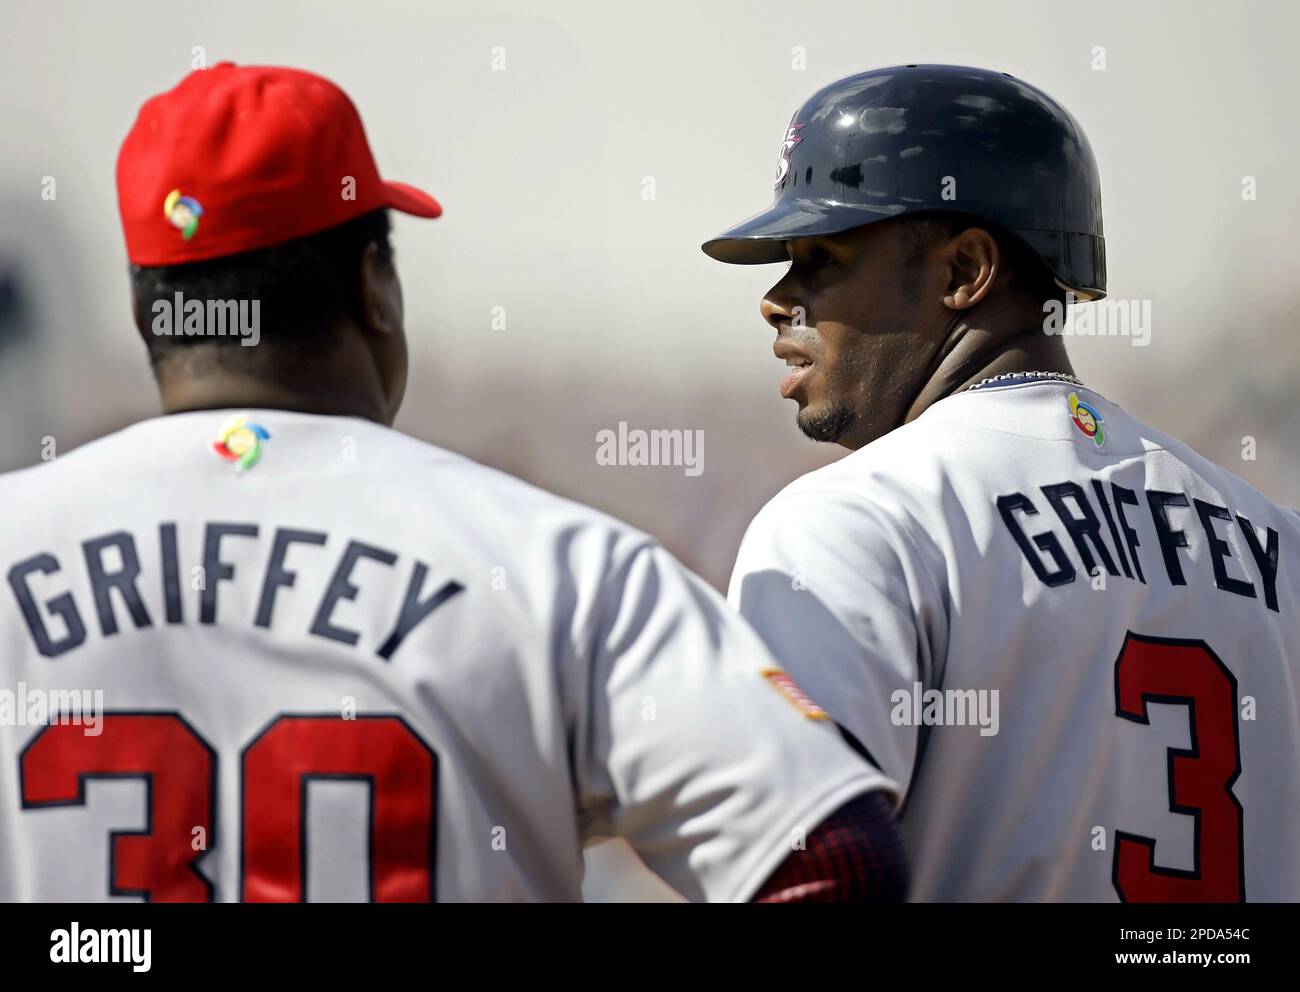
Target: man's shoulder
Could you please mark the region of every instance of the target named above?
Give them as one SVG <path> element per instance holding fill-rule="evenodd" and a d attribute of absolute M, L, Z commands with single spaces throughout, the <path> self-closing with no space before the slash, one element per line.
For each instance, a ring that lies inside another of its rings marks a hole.
<path fill-rule="evenodd" d="M 431 443 L 394 431 L 392 454 L 402 456 L 400 460 L 389 461 L 389 469 L 419 466 L 411 482 L 431 494 L 436 491 L 441 500 L 459 502 L 465 507 L 487 514 L 516 514 L 519 523 L 529 527 L 548 525 L 561 529 L 577 526 L 613 533 L 637 541 L 651 542 L 650 538 L 638 529 L 594 507 L 543 488 L 508 472 Z"/>
<path fill-rule="evenodd" d="M 940 531 L 970 527 L 973 519 L 989 524 L 994 497 L 1061 480 L 1078 481 L 1135 472 L 1159 488 L 1194 478 L 1225 500 L 1265 515 L 1275 508 L 1286 527 L 1300 527 L 1300 513 L 1276 503 L 1239 475 L 1202 455 L 1176 437 L 1137 420 L 1113 402 L 1085 387 L 1045 383 L 955 394 L 940 401 L 915 420 L 832 463 L 799 477 L 775 495 L 758 515 L 765 526 L 803 533 L 841 534 L 849 524 L 896 533 L 923 544 Z M 1082 429 L 1072 411 L 1071 399 L 1085 403 L 1105 434 L 1101 443 Z"/>
<path fill-rule="evenodd" d="M 954 491 L 979 491 L 1016 482 L 1039 465 L 1050 463 L 1064 467 L 1116 458 L 1140 457 L 1157 448 L 1184 449 L 1180 442 L 1133 420 L 1114 404 L 1081 387 L 1049 382 L 957 393 L 941 399 L 916 418 L 841 459 L 793 481 L 780 495 L 818 491 L 855 493 L 865 499 L 886 504 L 898 500 L 913 508 L 951 499 Z M 1102 408 L 1124 425 L 1106 436 L 1105 447 L 1087 448 L 1071 416 L 1070 397 L 1076 392 Z"/>
<path fill-rule="evenodd" d="M 1047 389 L 994 396 L 963 392 L 942 399 L 916 418 L 840 459 L 795 479 L 770 500 L 756 519 L 760 526 L 780 527 L 837 541 L 851 527 L 888 536 L 896 545 L 933 546 L 941 531 L 963 526 L 969 505 L 991 493 L 1017 488 L 1026 473 L 1046 460 L 1073 463 L 1072 442 L 1061 423 L 1065 400 Z"/>
<path fill-rule="evenodd" d="M 941 456 L 932 450 L 928 429 L 917 430 L 918 420 L 793 481 L 768 500 L 748 526 L 742 551 L 770 547 L 812 553 L 819 548 L 830 554 L 908 554 L 911 546 L 930 527 L 926 493 L 936 491 L 936 485 L 923 479 L 939 470 Z"/>
<path fill-rule="evenodd" d="M 817 503 L 850 514 L 868 514 L 886 519 L 914 513 L 927 494 L 935 492 L 934 480 L 938 476 L 955 468 L 952 452 L 938 420 L 922 417 L 903 426 L 829 464 L 802 475 L 788 484 L 769 501 L 764 511 L 779 513 L 786 508 Z"/>
<path fill-rule="evenodd" d="M 141 421 L 28 468 L 0 474 L 0 495 L 21 515 L 33 520 L 63 515 L 78 505 L 176 505 L 178 500 L 195 506 L 213 503 L 242 507 L 249 514 L 265 513 L 271 507 L 311 505 L 336 513 L 352 507 L 378 521 L 443 523 L 475 530 L 534 538 L 582 530 L 610 535 L 620 542 L 648 540 L 643 533 L 598 510 L 543 489 L 499 469 L 386 426 L 359 418 L 318 416 L 276 411 L 250 411 L 242 416 L 242 428 L 259 430 L 257 457 L 246 464 L 237 456 L 248 448 L 231 443 L 224 453 L 218 449 L 229 412 L 180 414 Z"/>

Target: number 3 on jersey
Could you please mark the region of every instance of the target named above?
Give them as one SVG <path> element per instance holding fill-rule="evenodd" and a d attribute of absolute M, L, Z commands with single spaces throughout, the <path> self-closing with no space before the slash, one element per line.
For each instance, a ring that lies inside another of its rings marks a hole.
<path fill-rule="evenodd" d="M 245 747 L 241 761 L 242 811 L 241 897 L 246 901 L 306 901 L 307 837 L 305 825 L 308 782 L 314 779 L 351 779 L 370 783 L 369 895 L 373 902 L 433 901 L 435 897 L 435 828 L 436 756 L 400 717 L 280 715 Z M 116 831 L 109 836 L 109 894 L 142 896 L 149 902 L 211 902 L 214 889 L 195 864 L 214 843 L 216 754 L 179 713 L 105 713 L 100 735 L 89 737 L 79 725 L 51 724 L 37 733 L 19 757 L 23 809 L 84 805 L 86 780 L 97 778 L 134 778 L 146 782 L 146 828 L 140 832 Z"/>
<path fill-rule="evenodd" d="M 1231 789 L 1241 772 L 1236 679 L 1204 641 L 1145 637 L 1129 632 L 1115 665 L 1116 716 L 1141 724 L 1149 724 L 1149 703 L 1181 704 L 1187 707 L 1190 743 L 1189 749 L 1168 748 L 1169 810 L 1194 817 L 1194 867 L 1190 870 L 1159 867 L 1155 860 L 1156 840 L 1117 830 L 1111 881 L 1124 902 L 1244 902 L 1243 809 Z"/>

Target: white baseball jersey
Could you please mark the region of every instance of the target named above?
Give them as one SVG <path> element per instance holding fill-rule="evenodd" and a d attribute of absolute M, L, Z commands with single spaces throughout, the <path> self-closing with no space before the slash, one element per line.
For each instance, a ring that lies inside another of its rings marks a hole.
<path fill-rule="evenodd" d="M 0 814 L 0 898 L 7 900 L 578 900 L 585 840 L 624 835 L 652 868 L 688 899 L 746 900 L 793 848 L 790 842 L 858 794 L 890 784 L 845 746 L 835 730 L 773 667 L 761 643 L 724 602 L 651 540 L 615 520 L 363 419 L 258 410 L 196 412 L 145 421 L 35 468 L 0 477 L 6 524 L 0 537 Z"/>
<path fill-rule="evenodd" d="M 761 511 L 745 534 L 729 595 L 791 673 L 905 789 L 899 823 L 913 863 L 913 900 L 1300 900 L 1300 674 L 1298 648 L 1300 518 L 1173 438 L 1139 423 L 1100 394 L 1061 382 L 1020 380 L 945 397 L 913 422 L 790 485 Z"/>

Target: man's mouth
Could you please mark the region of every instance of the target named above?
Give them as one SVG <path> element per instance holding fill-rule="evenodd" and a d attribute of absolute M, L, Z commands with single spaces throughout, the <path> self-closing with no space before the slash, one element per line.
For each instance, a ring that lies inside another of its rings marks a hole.
<path fill-rule="evenodd" d="M 815 364 L 809 356 L 798 346 L 788 340 L 778 339 L 773 348 L 776 357 L 785 361 L 788 371 L 780 385 L 780 391 L 783 398 L 790 398 L 794 392 L 811 373 Z"/>
<path fill-rule="evenodd" d="M 783 398 L 790 398 L 794 392 L 811 372 L 815 365 L 810 361 L 799 359 L 787 359 L 789 370 L 780 383 L 780 392 Z"/>

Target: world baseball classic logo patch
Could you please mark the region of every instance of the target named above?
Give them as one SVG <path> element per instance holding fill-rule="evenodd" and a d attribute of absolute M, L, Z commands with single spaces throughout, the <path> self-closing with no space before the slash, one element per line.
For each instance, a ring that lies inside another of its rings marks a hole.
<path fill-rule="evenodd" d="M 182 195 L 179 189 L 172 189 L 165 198 L 163 208 L 164 217 L 181 232 L 184 240 L 189 241 L 198 229 L 199 219 L 205 211 L 200 203 L 192 197 Z"/>
<path fill-rule="evenodd" d="M 234 415 L 225 420 L 219 428 L 217 436 L 209 442 L 211 450 L 220 457 L 226 460 L 235 462 L 239 471 L 248 470 L 258 462 L 261 456 L 264 442 L 270 438 L 269 432 L 262 426 L 248 421 L 244 415 Z"/>
<path fill-rule="evenodd" d="M 1068 397 L 1069 408 L 1072 420 L 1079 431 L 1094 442 L 1099 449 L 1105 443 L 1104 419 L 1100 412 L 1092 405 L 1082 401 L 1078 398 L 1077 393 L 1071 392 Z"/>
<path fill-rule="evenodd" d="M 777 668 L 762 669 L 761 674 L 797 709 L 807 718 L 813 720 L 830 720 L 830 715 L 810 699 L 788 672 Z"/>

